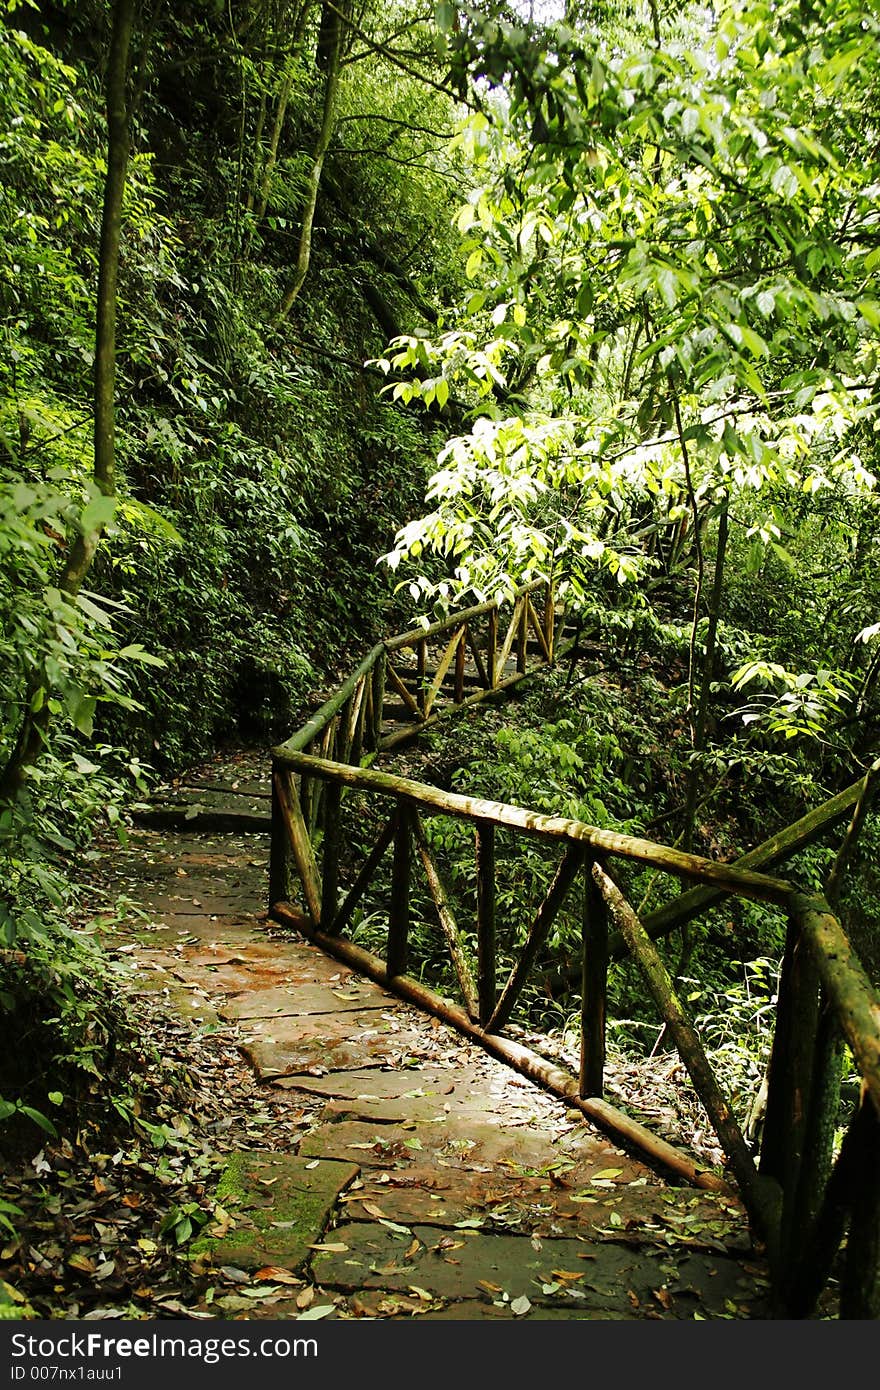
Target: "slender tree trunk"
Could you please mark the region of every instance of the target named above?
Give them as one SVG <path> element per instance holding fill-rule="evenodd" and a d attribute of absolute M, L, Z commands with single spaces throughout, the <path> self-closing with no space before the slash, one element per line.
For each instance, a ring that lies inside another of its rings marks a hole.
<path fill-rule="evenodd" d="M 323 67 L 326 72 L 321 124 L 312 159 L 303 211 L 300 238 L 294 279 L 282 302 L 278 319 L 286 318 L 301 290 L 309 269 L 314 219 L 324 161 L 332 139 L 335 123 L 342 54 L 346 29 L 346 20 L 340 8 L 325 1 L 322 12 L 317 55 L 318 66 Z"/>
<path fill-rule="evenodd" d="M 256 209 L 256 216 L 259 221 L 265 216 L 268 203 L 272 177 L 277 161 L 277 156 L 293 79 L 295 58 L 290 56 L 285 65 L 279 90 L 277 107 L 268 149 L 260 181 L 259 200 Z"/>
<path fill-rule="evenodd" d="M 714 574 L 710 601 L 703 666 L 693 725 L 693 752 L 698 753 L 705 749 L 712 680 L 714 673 L 718 623 L 724 582 L 724 572 L 729 525 L 728 501 L 725 496 L 719 518 Z M 688 778 L 682 847 L 689 852 L 693 847 L 694 825 L 700 787 L 699 767 L 692 766 Z"/>
<path fill-rule="evenodd" d="M 115 395 L 117 283 L 123 200 L 130 145 L 127 87 L 130 48 L 137 0 L 116 0 L 113 11 L 105 91 L 108 129 L 107 162 L 100 240 L 96 319 L 94 381 L 94 481 L 102 496 L 114 498 L 116 487 L 115 450 Z M 20 788 L 27 768 L 37 759 L 45 743 L 50 716 L 47 699 L 35 714 L 30 707 L 31 689 L 17 743 L 0 778 L 0 802 L 14 797 Z M 91 566 L 107 517 L 82 526 L 72 543 L 57 583 L 60 589 L 75 599 Z"/>

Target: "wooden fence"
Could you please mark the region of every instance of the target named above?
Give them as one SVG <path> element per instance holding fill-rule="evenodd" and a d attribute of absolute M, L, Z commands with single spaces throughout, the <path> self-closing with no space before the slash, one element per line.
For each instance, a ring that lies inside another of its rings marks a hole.
<path fill-rule="evenodd" d="M 779 1314 L 808 1317 L 833 1272 L 840 1278 L 840 1316 L 880 1317 L 880 1001 L 829 902 L 760 870 L 851 814 L 855 825 L 864 815 L 877 770 L 736 865 L 723 864 L 653 842 L 507 804 L 463 795 L 380 771 L 371 765 L 375 755 L 449 710 L 485 697 L 553 661 L 555 618 L 551 593 L 538 605 L 534 586 L 520 595 L 500 643 L 497 608 L 488 604 L 379 645 L 305 727 L 273 752 L 273 815 L 270 914 L 302 930 L 325 949 L 442 1018 L 572 1102 L 588 1115 L 703 1187 L 722 1187 L 724 1181 L 623 1115 L 603 1099 L 608 960 L 624 951 L 635 961 L 717 1134 L 755 1232 L 768 1251 Z M 763 901 L 788 919 L 762 1141 L 756 1155 L 745 1138 L 653 940 L 727 896 Z M 580 1068 L 576 1079 L 515 1043 L 503 1032 L 561 907 L 579 884 L 582 931 Z M 555 868 L 506 981 L 498 981 L 495 844 L 499 829 L 555 848 Z M 473 961 L 424 824 L 437 815 L 467 822 L 473 831 L 476 953 Z M 449 1001 L 406 973 L 413 889 L 421 869 L 458 986 L 460 1002 Z M 692 885 L 650 921 L 641 921 L 619 886 L 613 866 L 620 860 L 651 867 Z M 390 850 L 385 960 L 344 938 L 367 889 L 380 885 L 380 866 Z M 358 867 L 341 878 L 350 838 L 341 834 L 343 800 L 354 791 L 376 809 L 377 836 Z M 848 1046 L 861 1082 L 860 1103 L 835 1156 L 843 1044 Z M 382 733 L 385 683 L 393 687 L 406 716 L 403 728 Z M 292 903 L 292 873 L 301 885 L 304 911 Z"/>

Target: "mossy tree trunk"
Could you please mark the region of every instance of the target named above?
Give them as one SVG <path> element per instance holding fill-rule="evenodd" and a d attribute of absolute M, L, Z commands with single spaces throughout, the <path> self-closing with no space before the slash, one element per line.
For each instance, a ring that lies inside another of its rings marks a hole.
<path fill-rule="evenodd" d="M 315 63 L 325 74 L 321 122 L 309 172 L 303 209 L 297 258 L 293 281 L 282 302 L 279 312 L 280 320 L 287 317 L 304 284 L 310 265 L 313 226 L 324 162 L 333 136 L 336 119 L 340 75 L 350 5 L 344 0 L 337 6 L 329 0 L 325 0 L 322 10 Z"/>

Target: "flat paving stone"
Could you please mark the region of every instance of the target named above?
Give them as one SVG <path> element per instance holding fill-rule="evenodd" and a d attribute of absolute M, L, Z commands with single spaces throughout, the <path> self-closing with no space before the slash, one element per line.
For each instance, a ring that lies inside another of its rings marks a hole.
<path fill-rule="evenodd" d="M 580 1185 L 567 1183 L 568 1175 L 545 1177 L 515 1176 L 499 1168 L 488 1178 L 483 1173 L 451 1167 L 417 1166 L 420 1154 L 413 1154 L 413 1166 L 403 1169 L 363 1170 L 361 1184 L 344 1199 L 346 1219 L 370 1221 L 379 1217 L 406 1225 L 429 1224 L 450 1230 L 463 1221 L 490 1230 L 509 1230 L 546 1235 L 588 1234 L 590 1239 L 608 1239 L 633 1244 L 676 1244 L 688 1248 L 746 1252 L 751 1248 L 740 1205 L 733 1200 L 716 1194 L 653 1186 L 644 1178 L 609 1191 L 606 1178 Z"/>
<path fill-rule="evenodd" d="M 207 988 L 220 993 L 229 994 L 241 991 L 243 981 L 249 979 L 256 990 L 282 986 L 287 974 L 282 963 L 268 961 L 253 961 L 242 965 L 198 966 L 189 965 L 184 958 L 175 967 L 175 974 L 184 981 L 195 978 Z"/>
<path fill-rule="evenodd" d="M 342 1070 L 349 1066 L 362 1067 L 372 1062 L 377 1066 L 393 1064 L 423 1045 L 423 1039 L 415 1029 L 383 1016 L 383 1011 L 363 1010 L 339 1018 L 327 1015 L 250 1021 L 243 1050 L 262 1079 L 269 1079 L 321 1068 L 328 1070 Z"/>
<path fill-rule="evenodd" d="M 698 1308 L 718 1316 L 751 1314 L 762 1302 L 736 1262 L 719 1255 L 687 1252 L 650 1253 L 620 1245 L 556 1238 L 537 1241 L 526 1236 L 460 1232 L 439 1238 L 436 1229 L 421 1225 L 399 1232 L 381 1224 L 345 1223 L 332 1231 L 332 1249 L 313 1253 L 313 1275 L 322 1286 L 337 1289 L 379 1288 L 404 1291 L 415 1286 L 444 1298 L 507 1297 L 512 1301 L 526 1296 L 532 1303 L 627 1313 L 643 1311 L 645 1316 L 691 1319 Z"/>
<path fill-rule="evenodd" d="M 215 1196 L 235 1225 L 220 1237 L 209 1236 L 193 1244 L 193 1254 L 209 1254 L 215 1266 L 231 1266 L 250 1271 L 269 1265 L 295 1272 L 308 1263 L 312 1245 L 319 1240 L 339 1195 L 358 1174 L 357 1164 L 326 1161 L 315 1163 L 295 1155 L 255 1152 L 233 1153 L 220 1180 Z"/>
<path fill-rule="evenodd" d="M 300 1090 L 313 1095 L 332 1097 L 354 1097 L 361 1100 L 408 1097 L 412 1098 L 449 1096 L 455 1089 L 455 1078 L 450 1070 L 441 1070 L 403 1067 L 392 1070 L 355 1068 L 345 1071 L 332 1072 L 319 1077 L 305 1076 L 279 1078 L 272 1083 L 281 1089 Z"/>
<path fill-rule="evenodd" d="M 186 884 L 178 893 L 145 893 L 140 896 L 139 904 L 148 915 L 166 916 L 170 915 L 202 917 L 206 916 L 251 915 L 254 907 L 253 894 L 247 890 L 237 889 L 224 893 L 202 892 Z"/>
<path fill-rule="evenodd" d="M 318 1014 L 341 1014 L 388 1007 L 390 996 L 377 987 L 368 988 L 361 982 L 356 985 L 342 982 L 335 986 L 318 984 L 303 978 L 282 988 L 244 993 L 229 999 L 222 1009 L 224 1016 L 235 1019 L 247 1020 Z"/>
<path fill-rule="evenodd" d="M 573 1320 L 631 1320 L 640 1317 L 636 1311 L 624 1312 L 612 1312 L 605 1308 L 560 1307 L 556 1308 L 533 1304 L 525 1314 L 514 1314 L 509 1302 L 498 1301 L 493 1303 L 474 1300 L 449 1301 L 443 1308 L 428 1308 L 420 1315 L 423 1320 L 444 1320 L 465 1321 L 502 1319 L 519 1321 L 524 1320 L 568 1321 Z"/>
<path fill-rule="evenodd" d="M 392 1152 L 397 1163 L 421 1154 L 423 1162 L 454 1163 L 462 1169 L 489 1173 L 501 1165 L 509 1172 L 525 1175 L 564 1174 L 569 1181 L 585 1185 L 596 1172 L 605 1171 L 618 1175 L 608 1183 L 636 1179 L 645 1169 L 620 1154 L 613 1168 L 607 1166 L 605 1147 L 597 1137 L 585 1138 L 574 1148 L 552 1143 L 541 1132 L 509 1127 L 492 1119 L 460 1118 L 448 1112 L 424 1121 L 415 1118 L 403 1123 L 384 1123 L 367 1120 L 343 1120 L 321 1125 L 303 1139 L 300 1152 L 356 1158 L 371 1166 L 383 1166 Z"/>

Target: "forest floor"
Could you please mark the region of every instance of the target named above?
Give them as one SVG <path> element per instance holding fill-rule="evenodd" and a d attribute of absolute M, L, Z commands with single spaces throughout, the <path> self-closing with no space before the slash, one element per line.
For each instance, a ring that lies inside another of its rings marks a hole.
<path fill-rule="evenodd" d="M 438 1021 L 412 1008 L 266 919 L 268 765 L 245 753 L 219 759 L 179 787 L 121 847 L 108 848 L 98 868 L 107 902 L 124 900 L 128 910 L 105 933 L 105 948 L 128 967 L 127 986 L 139 1012 L 160 1103 L 136 1142 L 101 1146 L 101 1128 L 72 1142 L 49 1142 L 6 1182 L 6 1194 L 25 1213 L 0 1254 L 0 1279 L 17 1292 L 19 1312 L 45 1318 L 430 1318 L 754 1319 L 768 1317 L 766 1267 L 752 1246 L 741 1205 L 731 1197 L 673 1185 L 553 1098 Z"/>

